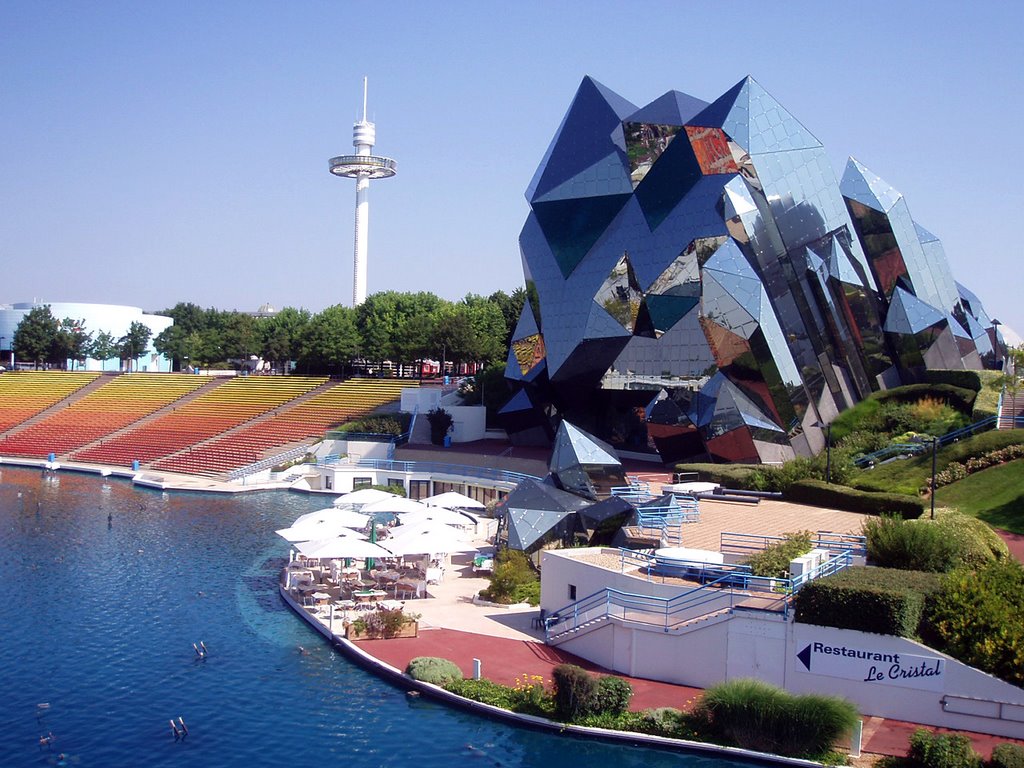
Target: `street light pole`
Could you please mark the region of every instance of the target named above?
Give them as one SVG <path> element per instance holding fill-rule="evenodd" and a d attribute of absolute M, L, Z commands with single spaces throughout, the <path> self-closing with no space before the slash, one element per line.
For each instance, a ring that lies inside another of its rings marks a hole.
<path fill-rule="evenodd" d="M 826 427 L 826 480 L 827 484 L 831 484 L 831 422 Z"/>
<path fill-rule="evenodd" d="M 938 437 L 932 437 L 932 459 L 931 482 L 931 519 L 935 520 L 935 504 L 936 482 L 937 449 L 938 441 Z"/>
<path fill-rule="evenodd" d="M 818 421 L 811 425 L 818 428 L 825 428 L 826 432 L 826 481 L 829 485 L 831 482 L 831 423 L 826 424 Z"/>

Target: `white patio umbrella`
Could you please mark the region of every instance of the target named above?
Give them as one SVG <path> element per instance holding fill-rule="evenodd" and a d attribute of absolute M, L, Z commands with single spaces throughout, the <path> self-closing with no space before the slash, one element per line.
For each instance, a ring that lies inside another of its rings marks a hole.
<path fill-rule="evenodd" d="M 476 521 L 475 519 L 459 512 L 442 507 L 434 507 L 426 510 L 401 514 L 400 519 L 403 526 L 429 521 L 437 522 L 448 526 L 463 527 L 475 527 Z"/>
<path fill-rule="evenodd" d="M 421 502 L 402 497 L 395 497 L 367 504 L 361 507 L 360 512 L 364 514 L 387 513 L 399 515 L 412 512 L 430 509 Z"/>
<path fill-rule="evenodd" d="M 365 527 L 369 521 L 369 517 L 351 510 L 329 507 L 305 514 L 297 518 L 293 523 L 293 527 L 310 523 L 325 521 L 340 521 L 344 527 L 360 529 Z"/>
<path fill-rule="evenodd" d="M 321 540 L 340 536 L 367 539 L 366 535 L 350 528 L 342 521 L 323 519 L 294 525 L 291 527 L 275 531 L 280 536 L 290 542 Z"/>
<path fill-rule="evenodd" d="M 458 539 L 454 532 L 448 533 L 428 529 L 418 533 L 413 532 L 403 536 L 390 538 L 380 543 L 385 548 L 394 556 L 419 555 L 431 555 L 472 550 L 476 548 L 473 545 Z"/>
<path fill-rule="evenodd" d="M 389 529 L 389 538 L 401 538 L 411 535 L 421 535 L 427 533 L 450 536 L 459 541 L 464 541 L 469 538 L 466 532 L 456 528 L 434 520 L 423 520 L 418 522 L 400 525 Z"/>
<path fill-rule="evenodd" d="M 344 506 L 363 505 L 368 504 L 388 498 L 400 498 L 395 495 L 378 489 L 368 488 L 364 488 L 343 495 L 337 498 L 333 502 L 333 506 Z"/>
<path fill-rule="evenodd" d="M 429 497 L 422 500 L 427 506 L 441 507 L 449 509 L 486 509 L 484 504 L 461 493 L 451 491 Z"/>
<path fill-rule="evenodd" d="M 355 537 L 336 537 L 317 541 L 310 541 L 299 543 L 296 547 L 302 556 L 318 559 L 333 559 L 350 558 L 359 559 L 383 557 L 385 558 L 393 556 L 390 552 L 375 544 Z"/>

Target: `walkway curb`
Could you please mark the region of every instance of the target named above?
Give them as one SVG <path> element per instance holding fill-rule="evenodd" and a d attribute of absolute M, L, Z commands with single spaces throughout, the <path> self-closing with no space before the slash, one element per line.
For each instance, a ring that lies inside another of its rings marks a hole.
<path fill-rule="evenodd" d="M 367 653 L 346 638 L 331 634 L 328 628 L 297 604 L 280 583 L 279 592 L 287 605 L 322 635 L 342 654 L 362 668 L 375 674 L 394 686 L 407 692 L 413 690 L 461 710 L 522 727 L 576 737 L 643 746 L 666 751 L 692 753 L 736 760 L 763 765 L 785 765 L 806 768 L 819 768 L 824 764 L 809 760 L 787 757 L 738 748 L 640 733 L 566 724 L 535 716 L 517 713 L 460 696 L 433 684 L 415 680 L 397 668 Z"/>

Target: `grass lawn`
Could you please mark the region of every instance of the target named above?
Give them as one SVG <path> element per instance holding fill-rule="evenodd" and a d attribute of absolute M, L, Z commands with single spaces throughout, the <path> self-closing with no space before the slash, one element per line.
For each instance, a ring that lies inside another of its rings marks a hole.
<path fill-rule="evenodd" d="M 936 503 L 943 507 L 956 507 L 962 512 L 980 518 L 992 526 L 1024 535 L 1024 458 L 975 473 L 956 483 L 936 490 Z"/>
<path fill-rule="evenodd" d="M 869 470 L 861 470 L 855 473 L 850 485 L 864 490 L 901 493 L 915 495 L 930 484 L 932 458 L 930 452 L 907 460 L 896 460 Z M 970 437 L 938 449 L 937 470 L 941 471 L 951 461 L 965 462 L 970 456 L 977 456 L 1015 444 L 1024 443 L 1024 429 L 991 431 Z M 937 499 L 942 499 L 941 490 Z"/>

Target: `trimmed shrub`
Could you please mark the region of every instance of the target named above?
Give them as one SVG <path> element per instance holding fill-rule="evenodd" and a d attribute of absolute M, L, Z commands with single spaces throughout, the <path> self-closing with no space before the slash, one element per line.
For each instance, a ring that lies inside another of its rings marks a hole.
<path fill-rule="evenodd" d="M 462 697 L 514 712 L 512 689 L 508 687 L 486 679 L 475 680 L 470 678 L 460 680 L 454 680 L 444 685 L 445 690 Z"/>
<path fill-rule="evenodd" d="M 348 422 L 334 428 L 340 432 L 348 432 L 372 434 L 380 434 L 399 435 L 407 430 L 411 421 L 411 414 L 396 414 L 392 415 L 372 415 Z"/>
<path fill-rule="evenodd" d="M 407 664 L 406 673 L 415 680 L 429 683 L 440 686 L 444 686 L 451 682 L 463 679 L 463 674 L 457 665 L 450 660 L 438 657 L 415 657 Z"/>
<path fill-rule="evenodd" d="M 928 384 L 946 384 L 955 387 L 970 390 L 977 392 L 981 390 L 982 382 L 978 372 L 971 370 L 928 370 L 924 371 L 924 382 Z"/>
<path fill-rule="evenodd" d="M 937 649 L 1014 685 L 1024 685 L 1024 565 L 1011 557 L 989 564 L 974 572 L 964 567 L 943 578 L 941 589 L 930 596 L 921 629 L 923 638 Z"/>
<path fill-rule="evenodd" d="M 895 388 L 874 393 L 871 397 L 885 404 L 891 402 L 906 404 L 915 403 L 926 397 L 936 398 L 941 400 L 962 413 L 968 414 L 972 412 L 978 389 L 963 388 L 946 384 L 915 384 Z"/>
<path fill-rule="evenodd" d="M 689 723 L 689 717 L 679 709 L 667 707 L 644 710 L 641 714 L 636 728 L 638 732 L 673 738 L 692 738 L 694 734 L 693 729 Z"/>
<path fill-rule="evenodd" d="M 956 540 L 960 547 L 960 559 L 963 564 L 972 569 L 978 569 L 991 562 L 1009 557 L 1009 549 L 1005 541 L 984 521 L 968 515 L 957 513 L 945 513 L 938 517 L 935 523 L 946 535 Z"/>
<path fill-rule="evenodd" d="M 813 534 L 810 530 L 801 532 L 784 534 L 785 540 L 771 544 L 760 552 L 748 558 L 744 562 L 751 567 L 752 573 L 757 576 L 773 578 L 788 578 L 790 562 L 795 558 L 812 551 Z"/>
<path fill-rule="evenodd" d="M 556 714 L 558 718 L 568 723 L 599 712 L 598 697 L 598 681 L 581 667 L 570 664 L 560 664 L 553 668 L 552 675 L 554 686 L 554 697 Z"/>
<path fill-rule="evenodd" d="M 848 487 L 814 480 L 806 480 L 791 484 L 783 496 L 788 501 L 874 515 L 894 514 L 906 519 L 916 519 L 924 513 L 925 503 L 922 499 L 900 494 L 863 491 Z"/>
<path fill-rule="evenodd" d="M 981 757 L 973 749 L 969 737 L 962 734 L 934 733 L 924 729 L 917 729 L 911 737 L 907 758 L 908 763 L 915 768 L 981 768 L 982 762 Z"/>
<path fill-rule="evenodd" d="M 613 676 L 603 676 L 598 679 L 596 704 L 599 712 L 615 715 L 620 715 L 627 711 L 630 700 L 633 694 L 633 689 L 629 682 L 621 678 Z"/>
<path fill-rule="evenodd" d="M 795 620 L 803 623 L 907 637 L 917 637 L 928 596 L 940 589 L 941 579 L 937 574 L 881 568 L 852 567 L 833 575 L 808 582 L 794 597 Z"/>
<path fill-rule="evenodd" d="M 908 521 L 896 517 L 887 516 L 865 520 L 862 531 L 866 537 L 868 558 L 871 562 L 880 567 L 914 571 L 947 572 L 953 570 L 961 561 L 960 553 L 962 548 L 957 538 L 951 536 L 939 526 L 929 521 Z"/>
<path fill-rule="evenodd" d="M 490 582 L 489 586 L 480 592 L 480 596 L 488 601 L 505 605 L 520 602 L 527 602 L 531 605 L 539 605 L 540 591 L 540 583 L 527 555 L 522 551 L 505 548 L 499 551 L 495 559 L 495 566 L 489 578 Z"/>
<path fill-rule="evenodd" d="M 738 679 L 709 688 L 695 708 L 694 715 L 714 738 L 728 745 L 788 756 L 814 758 L 831 751 L 836 741 L 851 731 L 858 719 L 858 713 L 853 704 L 838 697 L 818 695 L 796 696 L 759 680 Z"/>
<path fill-rule="evenodd" d="M 993 748 L 989 765 L 993 768 L 1024 768 L 1024 746 L 1008 743 L 1002 743 Z"/>

